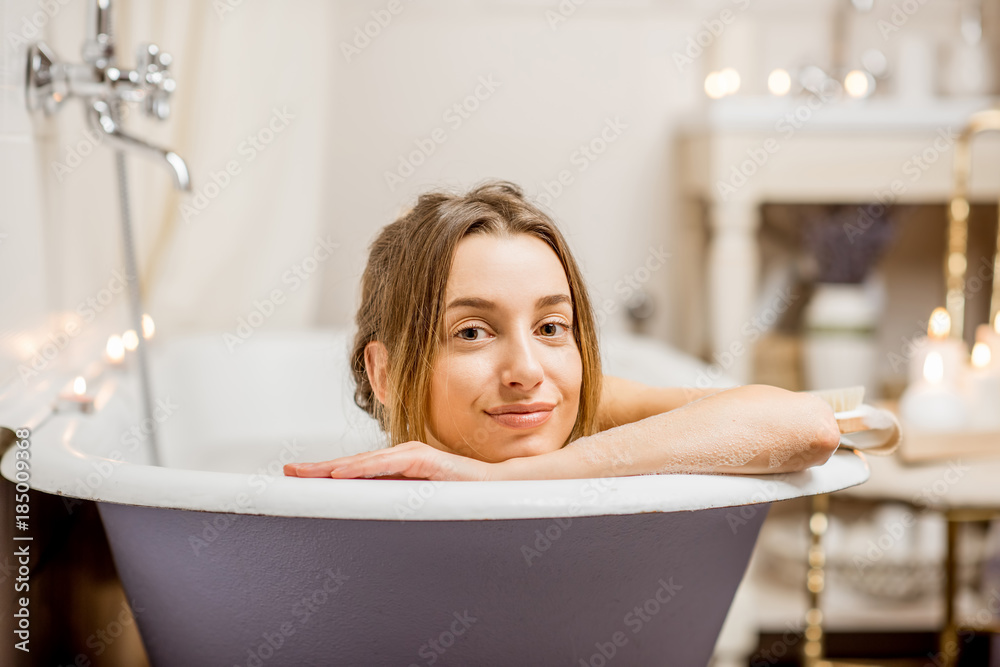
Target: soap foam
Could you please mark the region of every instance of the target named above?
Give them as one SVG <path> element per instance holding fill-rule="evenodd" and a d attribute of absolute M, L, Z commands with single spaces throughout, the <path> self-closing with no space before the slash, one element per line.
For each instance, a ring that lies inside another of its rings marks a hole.
<path fill-rule="evenodd" d="M 778 469 L 797 455 L 803 455 L 800 449 L 802 442 L 811 441 L 808 431 L 816 429 L 812 418 L 803 421 L 804 413 L 789 413 L 781 424 L 761 421 L 752 426 L 731 420 L 720 420 L 712 413 L 720 399 L 709 400 L 725 392 L 717 392 L 702 397 L 667 413 L 609 429 L 596 435 L 610 441 L 610 446 L 594 447 L 586 437 L 569 444 L 578 446 L 584 460 L 597 467 L 613 470 L 616 475 L 681 473 L 718 473 L 720 468 L 740 468 L 766 457 L 768 470 Z M 664 459 L 663 447 L 658 444 L 670 442 L 668 461 L 658 466 L 654 463 Z M 645 423 L 652 419 L 660 419 L 665 423 L 653 425 Z M 657 430 L 664 435 L 653 435 Z"/>

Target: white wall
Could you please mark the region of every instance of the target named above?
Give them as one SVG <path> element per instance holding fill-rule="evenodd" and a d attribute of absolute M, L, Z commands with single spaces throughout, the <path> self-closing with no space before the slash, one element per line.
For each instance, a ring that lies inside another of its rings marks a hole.
<path fill-rule="evenodd" d="M 675 313 L 695 270 L 680 244 L 683 226 L 695 221 L 678 219 L 672 210 L 675 167 L 671 153 L 672 134 L 679 118 L 702 105 L 696 67 L 680 74 L 670 55 L 691 30 L 691 12 L 667 9 L 653 3 L 638 3 L 618 9 L 586 4 L 552 28 L 546 15 L 555 3 L 491 3 L 481 6 L 403 3 L 403 10 L 358 54 L 335 53 L 338 85 L 330 127 L 333 161 L 328 186 L 326 225 L 358 251 L 326 274 L 319 316 L 322 322 L 350 321 L 357 301 L 357 282 L 366 258 L 362 251 L 378 230 L 421 191 L 440 185 L 464 188 L 484 178 L 505 178 L 521 184 L 530 196 L 545 194 L 564 169 L 573 180 L 552 200 L 551 209 L 581 263 L 596 302 L 616 300 L 607 326 L 624 327 L 622 295 L 615 292 L 615 283 L 633 275 L 660 246 L 673 257 L 645 283 L 660 309 L 656 333 L 677 339 L 682 329 Z M 333 37 L 338 46 L 349 43 L 384 2 L 342 3 Z M 402 184 L 387 184 L 385 172 L 399 172 L 400 163 L 439 127 L 446 138 Z M 592 162 L 578 148 L 599 137 L 609 121 L 625 127 Z M 480 102 L 472 99 L 467 120 L 447 112 L 473 93 L 483 78 L 499 85 Z"/>
<path fill-rule="evenodd" d="M 40 180 L 42 141 L 35 141 L 32 126 L 24 107 L 22 88 L 25 54 L 19 52 L 9 36 L 21 34 L 21 18 L 35 7 L 29 0 L 11 0 L 3 4 L 3 40 L 0 79 L 0 379 L 13 378 L 21 355 L 29 356 L 33 349 L 31 333 L 37 334 L 48 329 L 50 302 L 47 277 L 53 270 L 45 251 L 45 231 L 43 223 L 43 199 Z"/>
<path fill-rule="evenodd" d="M 627 327 L 623 296 L 625 279 L 641 279 L 652 246 L 672 256 L 644 285 L 658 307 L 650 332 L 693 354 L 705 353 L 703 226 L 698 209 L 680 205 L 675 185 L 681 170 L 673 148 L 677 133 L 703 116 L 708 105 L 701 88 L 706 70 L 724 65 L 740 66 L 746 91 L 761 91 L 767 70 L 829 59 L 831 2 L 658 0 L 563 2 L 536 0 L 400 0 L 402 9 L 350 62 L 342 50 L 389 0 L 275 2 L 244 0 L 225 13 L 219 4 L 189 0 L 115 0 L 115 29 L 122 65 L 131 67 L 139 41 L 154 41 L 175 55 L 173 115 L 159 124 L 134 111 L 125 126 L 137 135 L 177 151 L 190 163 L 195 193 L 184 198 L 173 191 L 165 168 L 139 156 L 128 157 L 135 230 L 147 307 L 163 336 L 206 330 L 230 333 L 273 288 L 282 289 L 287 300 L 262 326 L 268 328 L 352 324 L 367 247 L 379 229 L 424 190 L 441 185 L 464 188 L 490 176 L 513 180 L 537 196 L 566 169 L 574 180 L 550 206 L 583 267 L 599 310 L 613 303 L 606 327 Z M 79 100 L 71 100 L 55 118 L 27 117 L 21 99 L 23 52 L 14 42 L 44 37 L 64 60 L 79 62 L 84 29 L 85 0 L 48 3 L 58 11 L 42 17 L 39 35 L 20 34 L 43 5 L 25 0 L 5 2 L 0 139 L 2 153 L 0 243 L 0 381 L 63 324 L 49 319 L 72 313 L 111 284 L 114 270 L 121 267 L 118 197 L 111 149 L 88 138 Z M 383 177 L 437 127 L 448 137 L 399 187 L 390 188 Z M 737 19 L 683 72 L 672 57 L 726 9 Z M 338 251 L 295 291 L 282 278 L 328 236 Z M 276 109 L 287 108 L 296 118 L 252 162 L 241 148 L 245 139 L 266 129 Z M 598 137 L 608 118 L 628 126 L 584 172 L 572 159 L 579 146 Z M 905 27 L 953 31 L 954 1 L 929 2 Z M 475 91 L 481 76 L 500 84 L 458 127 L 443 115 Z M 871 18 L 856 19 L 851 52 L 881 40 Z M 124 299 L 117 295 L 105 326 L 109 333 L 125 327 Z M 235 159 L 242 173 L 215 191 L 213 177 Z M 561 7 L 576 8 L 553 27 L 549 18 Z M 85 149 L 78 167 L 60 170 Z M 191 215 L 198 194 L 207 205 Z"/>

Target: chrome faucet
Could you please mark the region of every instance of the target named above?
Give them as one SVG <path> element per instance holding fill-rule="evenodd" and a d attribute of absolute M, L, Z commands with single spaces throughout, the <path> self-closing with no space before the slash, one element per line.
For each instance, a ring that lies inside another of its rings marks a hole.
<path fill-rule="evenodd" d="M 169 99 L 176 86 L 169 73 L 170 55 L 160 51 L 156 44 L 142 44 L 138 47 L 135 70 L 124 70 L 117 65 L 111 27 L 111 0 L 91 0 L 88 10 L 87 37 L 82 49 L 83 64 L 61 63 L 49 46 L 40 41 L 29 45 L 25 94 L 27 107 L 33 111 L 41 109 L 48 115 L 56 112 L 68 98 L 77 97 L 84 99 L 88 122 L 115 147 L 157 157 L 171 170 L 175 187 L 183 192 L 191 189 L 189 172 L 185 161 L 174 152 L 155 146 L 124 131 L 121 124 L 121 104 L 125 102 L 142 102 L 145 113 L 162 121 L 170 115 Z"/>

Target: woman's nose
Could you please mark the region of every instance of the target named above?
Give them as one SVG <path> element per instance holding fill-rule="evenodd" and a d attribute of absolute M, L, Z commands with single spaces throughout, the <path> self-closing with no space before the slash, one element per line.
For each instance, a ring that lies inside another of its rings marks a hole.
<path fill-rule="evenodd" d="M 511 385 L 517 384 L 526 389 L 530 389 L 543 380 L 544 373 L 541 363 L 533 347 L 535 343 L 529 334 L 523 334 L 509 338 L 507 347 L 502 375 L 504 384 Z"/>

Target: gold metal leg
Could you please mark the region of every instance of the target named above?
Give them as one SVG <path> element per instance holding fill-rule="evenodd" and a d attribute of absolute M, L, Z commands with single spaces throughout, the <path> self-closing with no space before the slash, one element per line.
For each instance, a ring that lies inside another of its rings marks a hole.
<path fill-rule="evenodd" d="M 822 539 L 828 527 L 829 493 L 811 496 L 811 511 L 809 521 L 809 528 L 811 535 L 811 542 L 808 554 L 807 590 L 809 597 L 809 608 L 806 614 L 805 641 L 803 645 L 803 662 L 805 667 L 874 667 L 875 663 L 860 663 L 848 661 L 831 661 L 825 658 L 825 641 L 822 623 L 821 594 L 825 586 L 825 553 L 823 548 Z"/>
<path fill-rule="evenodd" d="M 958 638 L 955 607 L 955 601 L 957 590 L 957 543 L 959 523 L 950 511 L 946 511 L 945 516 L 947 524 L 947 535 L 944 580 L 944 622 L 939 637 L 939 649 L 942 667 L 952 667 L 957 663 L 958 651 Z"/>
<path fill-rule="evenodd" d="M 805 667 L 821 667 L 825 650 L 822 624 L 821 595 L 825 582 L 825 555 L 822 543 L 822 537 L 828 525 L 829 494 L 811 496 L 811 511 L 808 525 L 811 535 L 811 542 L 808 554 L 809 568 L 806 581 L 809 600 L 809 608 L 806 614 L 805 641 L 803 647 L 803 660 Z"/>
<path fill-rule="evenodd" d="M 825 556 L 822 539 L 827 529 L 830 499 L 828 493 L 810 497 L 811 507 L 809 522 L 811 541 L 808 556 L 807 588 L 809 599 L 809 608 L 806 614 L 805 641 L 803 645 L 803 662 L 806 667 L 870 667 L 878 663 L 868 662 L 831 661 L 825 658 L 825 638 L 822 624 L 824 619 L 821 609 L 821 595 L 825 587 Z M 958 566 L 958 538 L 960 525 L 966 522 L 987 521 L 1000 515 L 1000 509 L 961 508 L 944 511 L 947 524 L 947 537 L 944 567 L 944 623 L 939 635 L 939 658 L 934 662 L 942 667 L 954 667 L 957 663 L 960 651 L 959 630 L 995 632 L 1000 632 L 1000 624 L 978 627 L 960 624 L 957 617 L 956 602 L 959 585 Z"/>

